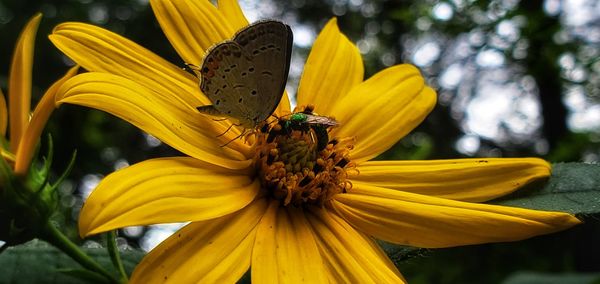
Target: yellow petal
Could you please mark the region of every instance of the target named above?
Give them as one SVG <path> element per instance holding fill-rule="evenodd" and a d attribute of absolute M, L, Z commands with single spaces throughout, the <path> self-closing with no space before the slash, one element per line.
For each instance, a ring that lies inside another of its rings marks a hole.
<path fill-rule="evenodd" d="M 155 15 L 163 31 L 169 40 L 171 44 L 186 63 L 189 63 L 200 66 L 206 50 L 215 44 L 232 37 L 236 30 L 230 24 L 223 14 L 214 6 L 209 1 L 165 0 L 151 0 L 150 2 Z"/>
<path fill-rule="evenodd" d="M 435 91 L 425 85 L 424 80 L 417 69 L 410 65 L 399 65 L 385 69 L 351 90 L 349 94 L 337 103 L 331 114 L 339 121 L 341 126 L 333 129 L 332 136 L 347 137 L 355 136 L 357 140 L 352 155 L 353 160 L 359 162 L 368 160 L 387 150 L 424 120 L 427 115 L 434 107 L 436 100 Z"/>
<path fill-rule="evenodd" d="M 31 97 L 33 54 L 36 34 L 42 15 L 38 13 L 28 23 L 19 37 L 12 59 L 8 85 L 9 105 L 10 141 L 10 148 L 13 153 L 17 152 L 18 145 L 29 120 Z"/>
<path fill-rule="evenodd" d="M 307 218 L 312 226 L 318 246 L 329 273 L 331 283 L 405 283 L 398 270 L 385 254 L 381 252 L 379 247 L 368 237 L 357 231 L 344 220 L 335 214 L 330 213 L 326 210 L 322 209 L 316 209 L 311 211 L 312 214 L 307 214 Z"/>
<path fill-rule="evenodd" d="M 256 238 L 252 255 L 252 269 L 251 274 L 253 283 L 295 283 L 299 282 L 314 283 L 327 283 L 327 275 L 312 232 L 301 208 L 281 207 L 278 201 L 273 201 L 258 226 Z"/>
<path fill-rule="evenodd" d="M 246 159 L 245 153 L 249 151 L 249 146 L 242 143 L 240 139 L 234 140 L 225 147 L 221 146 L 230 141 L 238 134 L 231 130 L 217 139 L 217 134 L 226 132 L 227 124 L 223 122 L 216 122 L 192 108 L 185 109 L 175 100 L 170 101 L 142 85 L 122 77 L 104 73 L 90 72 L 78 75 L 70 79 L 61 86 L 56 96 L 57 103 L 68 103 L 81 105 L 105 111 L 117 116 L 129 122 L 189 156 L 228 168 L 246 168 L 251 161 Z"/>
<path fill-rule="evenodd" d="M 6 100 L 3 93 L 0 88 L 0 134 L 2 135 L 3 139 L 6 137 L 6 133 L 8 121 L 8 111 L 6 103 Z"/>
<path fill-rule="evenodd" d="M 353 193 L 335 195 L 332 204 L 342 217 L 359 230 L 379 239 L 399 244 L 430 248 L 436 248 L 496 242 L 515 241 L 563 230 L 580 223 L 578 219 L 567 213 L 541 211 L 510 207 L 456 201 L 370 186 L 362 185 L 353 187 Z"/>
<path fill-rule="evenodd" d="M 80 67 L 76 66 L 70 69 L 63 77 L 52 85 L 45 93 L 36 107 L 32 115 L 30 122 L 24 132 L 20 142 L 16 153 L 15 168 L 14 170 L 16 174 L 24 175 L 28 170 L 35 151 L 36 145 L 48 119 L 55 108 L 55 95 L 58 88 L 68 79 L 75 75 Z"/>
<path fill-rule="evenodd" d="M 248 21 L 244 15 L 239 5 L 237 0 L 218 0 L 218 8 L 231 25 L 234 30 L 239 30 L 249 25 Z"/>
<path fill-rule="evenodd" d="M 345 96 L 351 88 L 362 82 L 364 75 L 364 69 L 360 53 L 357 47 L 352 44 L 339 30 L 336 19 L 332 18 L 327 24 L 316 39 L 306 63 L 304 69 L 299 86 L 298 95 L 298 105 L 314 104 L 316 112 L 323 115 L 330 115 L 333 108 L 339 101 L 341 97 Z"/>
<path fill-rule="evenodd" d="M 353 184 L 360 185 L 370 185 L 456 200 L 474 202 L 484 202 L 508 194 L 533 181 L 549 177 L 551 167 L 545 160 L 534 158 L 477 158 L 474 159 L 432 160 L 422 161 L 370 161 L 362 163 L 357 167 L 359 174 L 351 178 Z"/>
<path fill-rule="evenodd" d="M 189 157 L 175 157 L 148 160 L 115 172 L 103 179 L 87 200 L 82 209 L 79 220 L 80 235 L 85 236 L 127 226 L 177 222 L 198 221 L 210 219 L 223 216 L 239 210 L 251 202 L 257 194 L 260 188 L 260 183 L 249 177 L 247 173 L 217 167 Z"/>
<path fill-rule="evenodd" d="M 199 79 L 182 70 L 183 62 L 179 67 L 172 64 L 150 51 L 127 39 L 104 29 L 91 25 L 80 23 L 63 23 L 54 28 L 53 32 L 49 37 L 56 47 L 81 66 L 89 71 L 104 72 L 122 76 L 142 84 L 156 93 L 172 101 L 180 101 L 181 108 L 194 108 L 201 105 L 210 104 L 210 100 L 199 91 Z"/>
<path fill-rule="evenodd" d="M 267 207 L 267 203 L 262 199 L 254 202 L 245 208 L 229 215 L 212 220 L 191 223 L 174 234 L 149 253 L 138 265 L 132 275 L 131 283 L 235 283 L 250 267 L 252 248 L 254 243 L 256 227 Z"/>
<path fill-rule="evenodd" d="M 277 117 L 281 117 L 281 116 L 290 114 L 291 112 L 290 102 L 289 99 L 288 95 L 286 91 L 284 91 L 281 100 L 279 104 L 275 110 L 274 113 Z"/>

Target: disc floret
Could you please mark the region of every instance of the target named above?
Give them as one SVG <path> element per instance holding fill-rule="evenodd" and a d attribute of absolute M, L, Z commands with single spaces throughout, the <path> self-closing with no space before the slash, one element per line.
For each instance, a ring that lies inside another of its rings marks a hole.
<path fill-rule="evenodd" d="M 291 115 L 282 117 L 272 124 L 265 124 L 257 135 L 258 136 L 255 160 L 257 171 L 263 186 L 273 198 L 281 201 L 282 205 L 286 206 L 291 204 L 297 206 L 308 204 L 321 206 L 335 194 L 346 192 L 352 186 L 347 179 L 347 171 L 355 168 L 348 155 L 353 147 L 353 138 L 329 138 L 329 125 L 315 124 L 306 124 L 306 115 L 314 115 L 310 106 L 300 112 L 295 112 Z"/>

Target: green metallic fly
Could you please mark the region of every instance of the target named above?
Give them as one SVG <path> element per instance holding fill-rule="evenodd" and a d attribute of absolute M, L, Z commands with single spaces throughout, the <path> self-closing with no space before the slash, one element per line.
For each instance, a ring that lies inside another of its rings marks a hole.
<path fill-rule="evenodd" d="M 314 133 L 318 151 L 325 149 L 329 141 L 329 137 L 328 128 L 337 126 L 338 122 L 334 119 L 329 117 L 317 115 L 312 113 L 312 108 L 307 108 L 305 111 L 291 114 L 289 119 L 283 121 L 282 126 L 283 132 L 289 132 L 293 130 L 305 132 L 309 132 L 312 131 Z"/>

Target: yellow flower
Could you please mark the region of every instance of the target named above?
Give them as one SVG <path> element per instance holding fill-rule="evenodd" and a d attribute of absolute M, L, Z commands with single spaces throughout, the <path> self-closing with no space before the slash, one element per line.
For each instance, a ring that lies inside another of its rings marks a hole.
<path fill-rule="evenodd" d="M 42 14 L 37 14 L 27 24 L 18 40 L 12 60 L 8 85 L 9 104 L 8 109 L 4 96 L 0 90 L 0 130 L 3 138 L 7 140 L 7 128 L 10 132 L 9 139 L 9 145 L 0 144 L 0 150 L 3 158 L 11 165 L 17 175 L 25 175 L 30 165 L 35 149 L 36 144 L 49 117 L 55 107 L 54 103 L 56 91 L 61 84 L 77 72 L 77 67 L 73 68 L 62 78 L 53 84 L 46 92 L 36 107 L 32 115 L 30 115 L 32 72 L 34 43 L 37 30 Z"/>
<path fill-rule="evenodd" d="M 133 42 L 101 28 L 81 23 L 65 23 L 56 27 L 50 38 L 57 47 L 90 72 L 73 77 L 60 88 L 57 103 L 72 103 L 107 111 L 130 122 L 187 155 L 145 161 L 109 175 L 99 184 L 82 209 L 79 222 L 80 234 L 85 236 L 127 226 L 174 222 L 191 222 L 148 254 L 133 272 L 132 282 L 236 282 L 250 267 L 253 282 L 403 282 L 403 277 L 373 239 L 379 239 L 398 244 L 435 248 L 523 239 L 564 229 L 580 223 L 573 215 L 474 203 L 487 201 L 514 191 L 523 185 L 549 175 L 551 166 L 541 159 L 472 159 L 417 161 L 368 161 L 390 147 L 420 123 L 435 105 L 436 95 L 413 65 L 399 65 L 385 69 L 363 82 L 363 67 L 359 51 L 338 29 L 334 18 L 324 28 L 315 42 L 305 67 L 298 91 L 298 105 L 314 105 L 318 114 L 335 117 L 341 124 L 329 133 L 330 144 L 320 153 L 311 152 L 303 134 L 278 135 L 276 126 L 266 133 L 259 132 L 246 143 L 240 139 L 220 147 L 242 132 L 237 128 L 220 137 L 230 124 L 199 113 L 195 107 L 211 103 L 199 90 L 198 79 Z M 185 62 L 199 65 L 209 47 L 232 36 L 248 23 L 235 0 L 218 0 L 218 9 L 208 1 L 176 1 L 150 0 L 153 10 L 168 39 Z M 280 115 L 291 112 L 285 95 L 276 112 Z"/>

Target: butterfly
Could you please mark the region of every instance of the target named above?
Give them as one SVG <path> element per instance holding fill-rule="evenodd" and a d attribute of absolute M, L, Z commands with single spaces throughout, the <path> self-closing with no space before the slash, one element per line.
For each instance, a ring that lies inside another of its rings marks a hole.
<path fill-rule="evenodd" d="M 267 20 L 257 22 L 242 29 L 231 39 L 217 44 L 208 51 L 198 72 L 201 78 L 200 89 L 210 100 L 213 104 L 196 107 L 198 111 L 205 114 L 233 118 L 243 127 L 253 129 L 268 118 L 274 112 L 280 101 L 283 94 L 288 75 L 290 63 L 293 37 L 291 27 L 279 21 Z"/>

